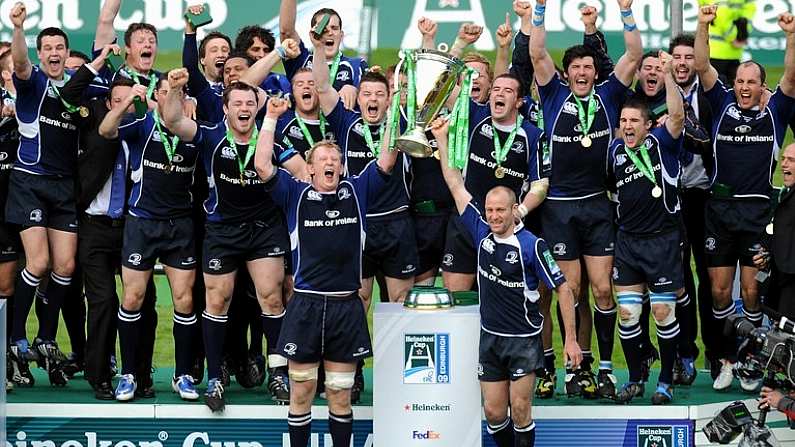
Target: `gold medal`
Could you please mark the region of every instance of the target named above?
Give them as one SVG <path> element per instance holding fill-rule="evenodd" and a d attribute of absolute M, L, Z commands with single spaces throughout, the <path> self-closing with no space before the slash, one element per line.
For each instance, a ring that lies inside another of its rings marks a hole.
<path fill-rule="evenodd" d="M 500 179 L 504 178 L 505 174 L 505 169 L 501 166 L 497 166 L 494 173 L 496 178 Z"/>
<path fill-rule="evenodd" d="M 240 175 L 240 182 L 242 187 L 244 187 L 246 186 L 246 182 L 245 177 L 243 172 L 241 172 Z"/>
<path fill-rule="evenodd" d="M 768 235 L 773 235 L 774 233 L 774 224 L 771 222 L 766 226 L 765 230 Z"/>
<path fill-rule="evenodd" d="M 658 186 L 656 184 L 652 190 L 651 195 L 655 198 L 660 198 L 662 195 L 662 189 Z"/>
<path fill-rule="evenodd" d="M 440 160 L 440 153 L 438 149 L 433 152 L 433 157 L 438 160 Z"/>
<path fill-rule="evenodd" d="M 89 116 L 89 111 L 87 107 L 83 106 L 82 105 L 79 109 L 79 113 L 81 117 L 85 118 Z"/>
<path fill-rule="evenodd" d="M 165 173 L 168 174 L 172 172 L 172 165 L 169 161 L 169 163 L 165 165 L 164 170 Z"/>
<path fill-rule="evenodd" d="M 589 136 L 586 135 L 582 137 L 581 141 L 581 145 L 586 148 L 590 148 L 592 144 L 592 140 L 591 139 Z"/>

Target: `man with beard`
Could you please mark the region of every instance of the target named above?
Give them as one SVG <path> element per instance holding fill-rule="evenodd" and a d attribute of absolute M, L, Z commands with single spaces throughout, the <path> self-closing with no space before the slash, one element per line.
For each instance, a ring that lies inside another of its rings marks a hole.
<path fill-rule="evenodd" d="M 11 11 L 10 20 L 14 27 L 11 51 L 13 63 L 13 81 L 17 92 L 16 113 L 21 135 L 18 156 L 9 180 L 9 192 L 6 205 L 6 222 L 22 226 L 20 235 L 26 258 L 26 266 L 20 273 L 15 288 L 15 302 L 11 336 L 11 353 L 20 357 L 31 358 L 25 327 L 28 314 L 43 276 L 51 269 L 46 311 L 38 334 L 42 341 L 35 347 L 47 370 L 52 384 L 62 386 L 66 384 L 66 377 L 61 368 L 65 359 L 55 343 L 55 332 L 61 307 L 71 284 L 77 246 L 77 219 L 73 178 L 77 160 L 78 130 L 74 122 L 76 110 L 62 101 L 57 89 L 66 83 L 64 64 L 68 54 L 68 38 L 62 30 L 55 28 L 45 28 L 36 38 L 37 55 L 40 61 L 40 66 L 33 66 L 28 57 L 28 50 L 23 28 L 27 15 L 24 3 L 16 3 Z"/>
<path fill-rule="evenodd" d="M 580 45 L 569 48 L 564 55 L 563 66 L 567 83 L 560 79 L 545 45 L 546 33 L 544 26 L 545 0 L 539 0 L 534 11 L 530 53 L 545 119 L 545 132 L 550 136 L 551 172 L 549 192 L 542 214 L 542 230 L 576 297 L 580 295 L 581 258 L 584 259 L 595 302 L 594 321 L 601 361 L 597 381 L 600 396 L 610 397 L 614 392 L 615 384 L 611 363 L 616 316 L 610 281 L 614 247 L 613 211 L 605 190 L 607 150 L 618 120 L 619 107 L 626 96 L 642 56 L 642 44 L 631 10 L 632 0 L 619 0 L 624 30 L 626 51 L 616 65 L 613 75 L 596 86 L 598 69 L 595 54 L 592 49 Z M 573 375 L 567 374 L 567 384 L 570 394 L 582 393 L 587 397 L 595 397 L 597 391 L 588 361 Z"/>
<path fill-rule="evenodd" d="M 210 195 L 203 205 L 207 214 L 207 234 L 205 238 L 202 263 L 207 294 L 202 326 L 208 369 L 208 387 L 204 398 L 211 411 L 222 411 L 225 406 L 223 385 L 219 379 L 229 303 L 233 293 L 237 269 L 244 264 L 255 284 L 257 298 L 261 307 L 261 321 L 269 349 L 269 374 L 281 387 L 271 389 L 273 399 L 283 403 L 288 398 L 286 360 L 277 355 L 275 349 L 284 313 L 282 298 L 282 283 L 284 276 L 284 257 L 290 244 L 281 214 L 265 192 L 263 183 L 257 177 L 253 164 L 257 129 L 254 118 L 264 101 L 265 94 L 261 90 L 241 82 L 231 83 L 224 92 L 224 109 L 227 120 L 211 125 L 200 125 L 182 115 L 182 88 L 188 81 L 187 69 L 170 71 L 169 80 L 171 87 L 163 113 L 166 126 L 182 140 L 196 144 L 210 183 Z M 298 176 L 306 170 L 302 161 L 290 159 L 291 154 L 279 154 L 277 159 Z"/>
<path fill-rule="evenodd" d="M 236 51 L 244 53 L 254 61 L 258 61 L 263 58 L 277 48 L 275 45 L 275 39 L 271 31 L 258 25 L 253 25 L 241 28 L 236 36 L 234 47 Z M 260 88 L 272 95 L 280 94 L 286 96 L 291 95 L 291 89 L 290 80 L 287 76 L 277 73 L 269 73 L 259 84 Z"/>
<path fill-rule="evenodd" d="M 735 313 L 732 297 L 732 286 L 738 260 L 741 266 L 740 277 L 744 315 L 758 326 L 762 321 L 756 278 L 757 270 L 751 258 L 761 249 L 759 238 L 769 220 L 771 209 L 772 177 L 779 150 L 784 138 L 786 128 L 795 110 L 795 17 L 788 13 L 779 14 L 778 25 L 786 34 L 785 70 L 777 89 L 763 110 L 759 107 L 765 89 L 766 74 L 763 66 L 753 61 L 742 63 L 738 68 L 732 90 L 726 87 L 718 80 L 718 71 L 709 64 L 708 26 L 716 17 L 717 5 L 700 7 L 695 43 L 695 69 L 714 113 L 712 130 L 713 158 L 710 176 L 711 195 L 705 207 L 705 243 L 713 300 L 713 312 L 717 327 L 722 327 L 727 317 Z M 717 354 L 722 363 L 721 370 L 713 385 L 715 390 L 724 390 L 731 387 L 733 366 L 736 361 L 736 345 L 729 340 L 723 339 Z M 740 385 L 747 390 L 755 390 L 761 381 L 743 380 Z"/>

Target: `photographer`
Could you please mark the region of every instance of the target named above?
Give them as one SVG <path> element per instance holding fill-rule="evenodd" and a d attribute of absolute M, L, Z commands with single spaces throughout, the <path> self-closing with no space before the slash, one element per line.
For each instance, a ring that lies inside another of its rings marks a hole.
<path fill-rule="evenodd" d="M 790 419 L 795 419 L 795 392 L 790 392 L 789 394 L 785 395 L 779 391 L 766 387 L 762 387 L 760 394 L 761 398 L 760 403 L 760 407 L 765 404 L 772 409 L 774 408 L 782 412 Z"/>
<path fill-rule="evenodd" d="M 785 148 L 781 161 L 781 167 L 783 182 L 783 187 L 778 194 L 777 200 L 778 204 L 774 213 L 772 222 L 767 229 L 773 230 L 769 245 L 770 253 L 762 252 L 754 256 L 754 262 L 759 269 L 769 271 L 771 275 L 768 296 L 768 305 L 790 319 L 795 319 L 795 200 L 792 199 L 795 182 L 795 144 L 791 144 Z"/>

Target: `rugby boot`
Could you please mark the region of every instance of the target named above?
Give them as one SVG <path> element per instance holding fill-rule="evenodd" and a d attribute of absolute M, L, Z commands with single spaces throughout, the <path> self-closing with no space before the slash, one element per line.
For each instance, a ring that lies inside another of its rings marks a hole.
<path fill-rule="evenodd" d="M 617 393 L 616 392 L 615 402 L 619 404 L 626 404 L 632 401 L 636 397 L 643 397 L 645 390 L 645 385 L 642 383 L 638 383 L 630 382 L 623 385 Z"/>
<path fill-rule="evenodd" d="M 674 385 L 679 385 L 688 386 L 692 385 L 695 380 L 697 375 L 697 371 L 695 367 L 694 359 L 682 358 L 684 359 L 677 359 L 677 363 L 680 364 L 681 368 L 678 377 L 675 373 L 674 378 Z"/>
<path fill-rule="evenodd" d="M 651 399 L 652 405 L 663 405 L 671 403 L 673 399 L 673 392 L 671 386 L 663 383 L 659 383 L 654 394 L 652 395 Z"/>
<path fill-rule="evenodd" d="M 577 371 L 575 380 L 577 380 L 579 384 L 582 397 L 586 399 L 595 399 L 598 397 L 597 390 L 598 389 L 595 375 L 589 370 L 581 369 Z"/>
<path fill-rule="evenodd" d="M 63 364 L 67 357 L 62 353 L 55 342 L 47 341 L 36 341 L 38 342 L 34 345 L 38 353 L 39 359 L 38 363 L 40 367 L 44 367 L 48 374 L 50 384 L 56 386 L 65 386 L 68 382 L 68 378 L 63 369 Z"/>
<path fill-rule="evenodd" d="M 125 374 L 121 376 L 114 393 L 116 400 L 124 402 L 134 399 L 137 386 L 135 380 L 134 376 L 131 374 Z"/>
<path fill-rule="evenodd" d="M 733 370 L 735 365 L 722 359 L 720 370 L 718 375 L 713 383 L 713 389 L 717 391 L 722 391 L 730 388 L 734 377 Z"/>
<path fill-rule="evenodd" d="M 67 377 L 71 379 L 78 373 L 83 371 L 85 365 L 84 361 L 77 359 L 76 353 L 70 353 L 64 363 L 62 368 Z"/>
<path fill-rule="evenodd" d="M 555 374 L 550 371 L 544 370 L 538 376 L 535 393 L 536 397 L 543 399 L 548 399 L 553 397 L 555 392 L 556 384 L 556 378 Z"/>
<path fill-rule="evenodd" d="M 182 400 L 193 401 L 198 400 L 199 395 L 194 386 L 194 378 L 186 374 L 172 379 L 172 390 L 179 395 Z"/>
<path fill-rule="evenodd" d="M 7 361 L 10 367 L 7 378 L 17 386 L 22 387 L 33 387 L 35 380 L 30 370 L 29 363 L 20 355 L 18 344 L 11 344 L 9 347 Z"/>
<path fill-rule="evenodd" d="M 14 387 L 13 382 L 9 381 L 11 380 L 6 379 L 6 393 L 8 393 L 12 392 Z"/>
<path fill-rule="evenodd" d="M 221 383 L 223 387 L 230 387 L 231 379 L 228 366 L 226 360 L 224 360 L 221 365 L 220 370 L 220 375 L 218 379 Z"/>
<path fill-rule="evenodd" d="M 224 389 L 223 385 L 219 379 L 210 379 L 208 382 L 208 387 L 205 396 L 205 402 L 212 412 L 223 412 L 225 407 Z"/>
<path fill-rule="evenodd" d="M 673 378 L 672 383 L 676 385 L 680 385 L 682 380 L 681 376 L 683 368 L 683 362 L 681 358 L 677 354 L 673 367 L 672 376 Z"/>
<path fill-rule="evenodd" d="M 659 360 L 660 358 L 658 350 L 654 346 L 650 346 L 649 352 L 646 357 L 641 360 L 641 383 L 647 383 L 649 379 L 650 370 L 655 361 Z"/>
<path fill-rule="evenodd" d="M 280 405 L 289 404 L 290 399 L 289 388 L 289 381 L 286 367 L 277 367 L 268 370 L 268 389 L 271 395 L 271 399 Z"/>
<path fill-rule="evenodd" d="M 608 370 L 600 369 L 597 375 L 596 382 L 597 380 L 597 391 L 598 397 L 608 399 L 614 399 L 616 394 L 616 388 L 617 378 Z"/>
<path fill-rule="evenodd" d="M 576 397 L 580 396 L 581 392 L 581 388 L 579 383 L 577 379 L 577 371 L 567 371 L 564 380 L 564 386 L 567 397 Z"/>

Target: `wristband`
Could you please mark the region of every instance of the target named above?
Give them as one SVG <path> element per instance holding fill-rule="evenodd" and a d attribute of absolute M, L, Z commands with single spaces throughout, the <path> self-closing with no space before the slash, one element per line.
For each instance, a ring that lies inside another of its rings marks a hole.
<path fill-rule="evenodd" d="M 545 13 L 545 5 L 536 5 L 534 11 L 532 20 L 533 26 L 538 27 L 544 25 Z"/>
<path fill-rule="evenodd" d="M 286 58 L 286 51 L 284 47 L 282 46 L 278 46 L 276 49 L 276 51 L 282 61 L 283 60 Z"/>
<path fill-rule="evenodd" d="M 261 131 L 274 133 L 276 128 L 276 124 L 277 122 L 275 118 L 267 117 L 263 119 L 263 122 L 261 127 Z"/>
<path fill-rule="evenodd" d="M 524 219 L 529 213 L 529 211 L 526 206 L 523 203 L 518 205 L 518 211 L 522 219 Z"/>
<path fill-rule="evenodd" d="M 632 9 L 628 9 L 626 10 L 621 10 L 622 21 L 624 25 L 624 32 L 631 32 L 637 29 L 637 27 L 634 19 Z"/>

